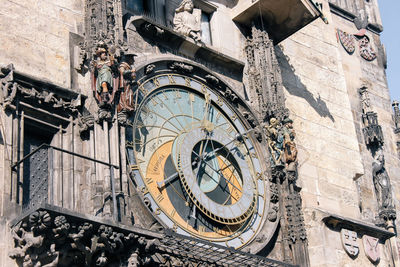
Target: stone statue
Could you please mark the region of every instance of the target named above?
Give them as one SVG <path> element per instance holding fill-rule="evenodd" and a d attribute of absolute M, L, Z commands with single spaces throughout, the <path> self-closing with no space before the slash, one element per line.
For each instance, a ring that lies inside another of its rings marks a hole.
<path fill-rule="evenodd" d="M 284 139 L 283 143 L 284 147 L 284 155 L 285 161 L 287 165 L 287 170 L 290 172 L 296 172 L 297 170 L 297 157 L 298 151 L 296 147 L 296 145 L 294 141 L 296 135 L 294 130 L 293 127 L 293 122 L 291 119 L 287 118 L 283 121 L 284 126 L 283 127 L 283 133 Z"/>
<path fill-rule="evenodd" d="M 117 63 L 112 52 L 107 48 L 107 46 L 101 43 L 98 47 L 96 53 L 96 60 L 92 61 L 93 72 L 92 79 L 92 86 L 100 106 L 110 105 L 114 98 L 115 93 L 118 89 L 118 75 L 116 78 L 114 73 L 116 73 Z"/>
<path fill-rule="evenodd" d="M 125 54 L 122 58 L 121 62 L 119 65 L 119 72 L 120 76 L 119 80 L 120 82 L 119 87 L 121 90 L 120 98 L 118 103 L 117 110 L 119 112 L 129 112 L 134 110 L 134 93 L 132 90 L 132 82 L 134 82 L 136 78 L 136 71 L 133 65 L 134 59 L 135 54 Z"/>
<path fill-rule="evenodd" d="M 183 0 L 179 6 L 175 11 L 173 22 L 174 30 L 184 35 L 193 38 L 196 42 L 201 41 L 201 9 L 194 9 L 193 0 Z"/>
<path fill-rule="evenodd" d="M 279 126 L 279 121 L 275 118 L 271 118 L 268 126 L 265 126 L 266 132 L 268 138 L 267 142 L 269 151 L 270 151 L 271 167 L 284 166 L 283 158 L 284 154 L 283 146 L 284 138 L 284 137 L 278 128 Z"/>
<path fill-rule="evenodd" d="M 376 154 L 376 155 L 372 164 L 373 179 L 376 196 L 378 203 L 380 212 L 390 209 L 393 209 L 393 204 L 391 188 L 390 180 L 385 168 L 385 163 L 384 156 L 381 149 Z"/>

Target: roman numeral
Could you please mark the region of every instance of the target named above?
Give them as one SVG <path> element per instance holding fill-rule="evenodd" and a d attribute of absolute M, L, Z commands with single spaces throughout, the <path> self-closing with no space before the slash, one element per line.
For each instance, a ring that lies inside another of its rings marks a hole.
<path fill-rule="evenodd" d="M 174 208 L 170 213 L 171 217 L 174 217 L 176 213 L 176 211 Z"/>
<path fill-rule="evenodd" d="M 153 183 L 153 179 L 151 177 L 147 177 L 145 180 L 146 183 L 149 184 Z"/>
<path fill-rule="evenodd" d="M 168 75 L 169 83 L 172 84 L 176 84 L 176 82 L 173 76 L 172 75 Z"/>
<path fill-rule="evenodd" d="M 158 79 L 156 77 L 155 79 L 154 77 L 153 82 L 156 87 L 159 87 L 160 85 L 160 83 Z"/>
<path fill-rule="evenodd" d="M 160 194 L 156 197 L 156 201 L 158 202 L 162 202 L 164 200 L 164 196 L 161 194 Z"/>

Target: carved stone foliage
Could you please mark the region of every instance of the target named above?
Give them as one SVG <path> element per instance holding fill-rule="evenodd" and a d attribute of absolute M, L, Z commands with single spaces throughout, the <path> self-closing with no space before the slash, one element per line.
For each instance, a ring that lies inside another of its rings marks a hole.
<path fill-rule="evenodd" d="M 366 29 L 361 29 L 358 33 L 354 34 L 350 34 L 343 31 L 339 29 L 337 29 L 337 37 L 340 42 L 347 53 L 351 55 L 354 53 L 355 49 L 355 44 L 357 40 L 360 56 L 363 58 L 368 61 L 372 61 L 376 59 L 377 58 L 377 54 L 371 44 L 369 38 L 366 34 Z"/>
<path fill-rule="evenodd" d="M 306 232 L 305 228 L 303 215 L 301 210 L 302 204 L 300 194 L 297 192 L 293 192 L 287 196 L 286 201 L 286 208 L 288 224 L 288 236 L 291 243 L 295 243 L 298 241 L 306 242 L 307 238 Z"/>
<path fill-rule="evenodd" d="M 127 266 L 122 264 L 129 261 L 128 266 L 141 266 L 152 261 L 150 256 L 154 251 L 156 241 L 131 233 L 123 233 L 114 229 L 110 226 L 94 223 L 81 221 L 62 215 L 52 214 L 45 210 L 41 210 L 32 213 L 29 217 L 22 221 L 16 226 L 12 230 L 15 248 L 10 252 L 9 256 L 14 259 L 25 267 L 48 266 Z M 127 255 L 131 255 L 128 260 Z"/>
<path fill-rule="evenodd" d="M 201 41 L 201 9 L 194 9 L 194 5 L 192 0 L 182 0 L 181 4 L 178 7 L 175 11 L 175 14 L 173 20 L 173 26 L 174 30 L 181 34 L 189 37 L 196 41 Z"/>
<path fill-rule="evenodd" d="M 15 71 L 14 66 L 10 64 L 6 66 L 0 66 L 0 84 L 1 88 L 0 99 L 0 103 L 5 109 L 14 105 L 15 106 L 17 97 L 24 102 L 28 102 L 34 105 L 40 105 L 45 108 L 63 111 L 65 112 L 76 113 L 82 104 L 81 96 L 76 93 L 72 93 L 69 95 L 60 93 L 60 91 L 64 91 L 67 89 L 60 89 L 56 86 L 43 81 L 37 80 Z"/>
<path fill-rule="evenodd" d="M 13 238 L 14 247 L 9 254 L 11 258 L 16 260 L 17 264 L 24 267 L 87 266 L 112 266 L 116 267 L 161 266 L 165 267 L 180 266 L 197 267 L 202 266 L 206 267 L 229 266 L 267 266 L 271 267 L 290 266 L 276 261 L 223 247 L 214 245 L 210 243 L 180 235 L 168 230 L 163 234 L 135 228 L 122 228 L 113 224 L 105 224 L 99 221 L 90 220 L 69 212 L 65 214 L 60 209 L 48 208 L 35 211 L 15 225 L 11 230 Z M 275 219 L 272 214 L 270 219 Z"/>
<path fill-rule="evenodd" d="M 358 241 L 357 232 L 346 229 L 342 228 L 344 229 L 341 229 L 341 238 L 343 247 L 348 254 L 352 257 L 356 257 L 357 256 L 359 252 L 359 248 Z"/>
<path fill-rule="evenodd" d="M 281 120 L 288 116 L 288 111 L 285 107 L 285 101 L 280 68 L 276 57 L 273 43 L 266 31 L 261 30 L 254 26 L 252 29 L 252 37 L 247 39 L 247 42 L 245 50 L 247 59 L 248 89 L 251 103 L 257 110 L 259 118 L 258 119 L 262 121 L 269 121 L 272 117 Z"/>

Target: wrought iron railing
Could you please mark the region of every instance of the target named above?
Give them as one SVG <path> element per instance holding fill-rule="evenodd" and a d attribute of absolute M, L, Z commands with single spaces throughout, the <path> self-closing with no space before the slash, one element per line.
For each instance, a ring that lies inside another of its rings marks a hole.
<path fill-rule="evenodd" d="M 54 203 L 55 189 L 54 183 L 55 181 L 56 166 L 54 166 L 54 151 L 55 151 L 85 160 L 102 165 L 109 169 L 110 175 L 110 187 L 113 209 L 113 219 L 117 221 L 119 217 L 118 215 L 116 190 L 115 181 L 115 169 L 119 169 L 119 166 L 113 164 L 73 152 L 57 147 L 46 144 L 42 144 L 16 162 L 11 167 L 12 171 L 16 173 L 19 181 L 22 179 L 22 191 L 29 191 L 27 192 L 22 192 L 22 207 L 23 211 L 33 210 L 43 204 L 57 205 Z M 65 190 L 73 190 L 70 188 L 65 188 L 62 185 L 61 194 L 65 194 Z M 32 164 L 33 160 L 36 156 L 36 162 L 41 162 L 41 163 Z M 63 168 L 58 167 L 59 169 L 59 174 L 63 172 Z M 57 161 L 62 161 L 64 157 L 60 156 Z M 72 167 L 71 173 L 76 170 Z"/>

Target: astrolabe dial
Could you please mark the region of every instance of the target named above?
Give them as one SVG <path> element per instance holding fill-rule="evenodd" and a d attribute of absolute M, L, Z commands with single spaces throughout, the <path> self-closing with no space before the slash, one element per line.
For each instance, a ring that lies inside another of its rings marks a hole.
<path fill-rule="evenodd" d="M 248 128 L 236 111 L 219 95 L 203 82 L 197 79 L 173 73 L 168 73 L 155 76 L 141 82 L 138 89 L 142 99 L 135 115 L 133 131 L 133 150 L 136 171 L 135 182 L 149 201 L 149 207 L 157 218 L 166 226 L 181 234 L 190 235 L 230 247 L 239 248 L 252 241 L 264 222 L 267 196 L 265 182 L 261 177 L 262 170 L 256 147 L 250 133 L 254 129 Z"/>

